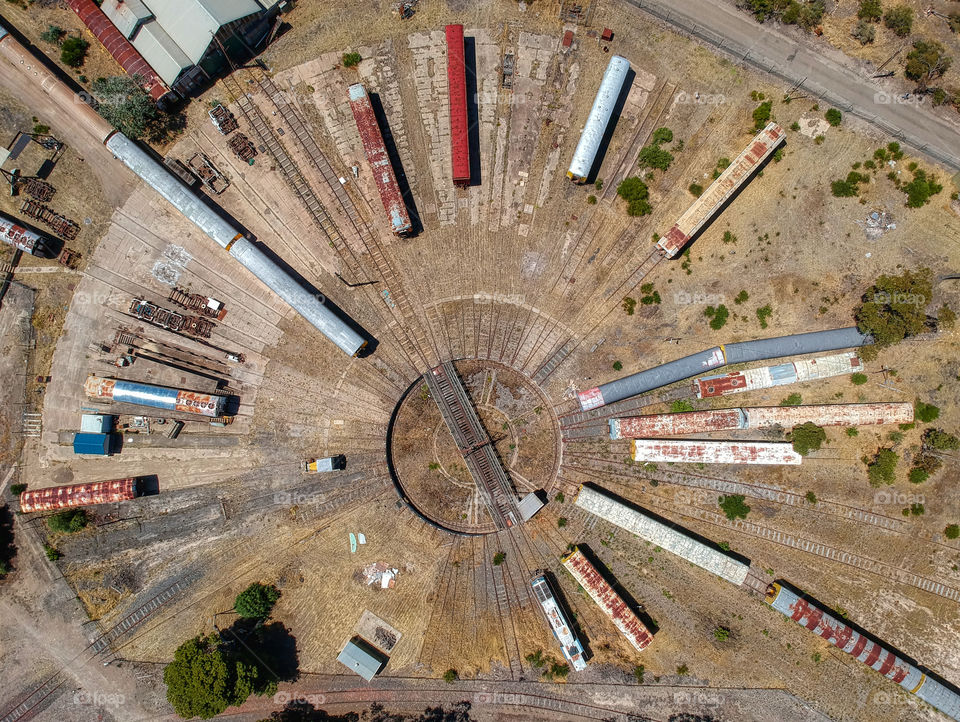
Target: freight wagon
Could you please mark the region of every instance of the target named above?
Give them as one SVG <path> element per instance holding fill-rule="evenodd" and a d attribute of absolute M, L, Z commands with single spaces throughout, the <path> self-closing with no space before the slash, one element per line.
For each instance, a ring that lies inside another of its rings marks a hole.
<path fill-rule="evenodd" d="M 634 612 L 579 549 L 575 547 L 573 551 L 561 560 L 563 565 L 586 591 L 604 613 L 637 651 L 641 651 L 649 645 L 653 638 L 649 630 Z"/>
<path fill-rule="evenodd" d="M 176 389 L 148 384 L 89 376 L 84 384 L 85 392 L 91 398 L 110 400 L 119 403 L 128 403 L 162 409 L 168 411 L 187 413 L 212 418 L 223 416 L 228 397 L 223 396 Z"/>
<path fill-rule="evenodd" d="M 800 465 L 803 457 L 794 451 L 790 443 L 778 442 L 678 440 L 646 439 L 634 439 L 631 443 L 631 457 L 637 462 L 668 463 L 750 464 L 767 465 Z"/>
<path fill-rule="evenodd" d="M 470 157 L 468 130 L 466 76 L 463 25 L 446 25 L 448 90 L 450 109 L 450 134 L 453 184 L 459 187 L 469 186 L 471 178 Z"/>
<path fill-rule="evenodd" d="M 790 363 L 732 372 L 725 375 L 714 375 L 697 378 L 693 383 L 695 392 L 698 398 L 708 398 L 826 378 L 852 373 L 862 368 L 862 364 L 855 351 L 846 353 L 797 361 Z"/>
<path fill-rule="evenodd" d="M 138 495 L 137 478 L 125 478 L 125 479 L 60 486 L 22 492 L 20 496 L 20 512 L 27 513 L 132 500 Z"/>
<path fill-rule="evenodd" d="M 312 458 L 304 461 L 303 470 L 307 473 L 312 473 L 329 472 L 338 470 L 342 470 L 346 468 L 346 457 L 342 455 L 321 458 Z"/>
<path fill-rule="evenodd" d="M 576 636 L 559 603 L 546 576 L 540 575 L 532 580 L 531 585 L 554 635 L 560 645 L 564 656 L 576 672 L 586 669 L 585 651 L 580 641 Z"/>
<path fill-rule="evenodd" d="M 664 256 L 672 259 L 692 239 L 752 175 L 761 164 L 770 156 L 785 137 L 785 132 L 778 124 L 771 122 L 755 136 L 751 142 L 700 196 L 680 218 L 665 236 L 660 238 L 656 245 Z"/>
<path fill-rule="evenodd" d="M 823 426 L 849 426 L 909 423 L 914 420 L 914 406 L 910 403 L 879 403 L 813 405 L 789 407 L 752 407 L 660 414 L 614 419 L 608 421 L 612 440 L 628 438 L 656 438 L 739 429 L 763 429 L 778 428 L 789 429 L 808 422 Z"/>
<path fill-rule="evenodd" d="M 380 129 L 367 92 L 362 84 L 353 84 L 348 89 L 350 105 L 360 136 L 362 144 L 392 230 L 397 236 L 406 236 L 411 232 L 412 226 Z"/>
<path fill-rule="evenodd" d="M 52 250 L 53 245 L 51 241 L 19 224 L 18 221 L 0 212 L 0 241 L 29 254 L 39 257 L 48 257 Z"/>
<path fill-rule="evenodd" d="M 743 584 L 749 571 L 749 565 L 691 537 L 675 524 L 664 524 L 637 507 L 629 506 L 601 489 L 590 486 L 581 486 L 575 502 L 578 507 L 623 529 L 654 545 L 674 554 L 736 585 Z"/>
<path fill-rule="evenodd" d="M 622 57 L 615 55 L 610 59 L 585 125 L 572 158 L 567 174 L 575 183 L 582 183 L 586 181 L 596 161 L 600 147 L 630 69 L 629 61 Z"/>
<path fill-rule="evenodd" d="M 766 603 L 785 616 L 896 683 L 954 720 L 960 719 L 960 697 L 953 691 L 879 643 L 868 638 L 821 607 L 803 598 L 781 583 L 773 583 L 768 587 L 765 599 Z"/>

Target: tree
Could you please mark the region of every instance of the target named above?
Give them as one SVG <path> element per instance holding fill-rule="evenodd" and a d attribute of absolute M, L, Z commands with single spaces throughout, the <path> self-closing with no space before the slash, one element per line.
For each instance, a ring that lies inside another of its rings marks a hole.
<path fill-rule="evenodd" d="M 956 524 L 952 524 L 947 526 L 944 530 L 944 534 L 947 539 L 957 539 L 960 535 L 960 527 Z"/>
<path fill-rule="evenodd" d="M 895 470 L 899 460 L 898 456 L 892 449 L 886 448 L 880 448 L 872 460 L 867 459 L 868 476 L 871 486 L 879 486 L 882 484 L 892 484 L 895 478 Z"/>
<path fill-rule="evenodd" d="M 652 136 L 651 143 L 658 146 L 664 143 L 668 143 L 672 142 L 674 136 L 672 130 L 666 127 L 660 127 L 655 130 Z"/>
<path fill-rule="evenodd" d="M 50 529 L 55 532 L 66 533 L 73 533 L 81 530 L 87 525 L 88 521 L 87 512 L 83 509 L 65 509 L 56 513 L 49 517 L 47 522 Z"/>
<path fill-rule="evenodd" d="M 764 128 L 770 120 L 772 113 L 772 101 L 764 101 L 752 112 L 752 117 L 754 121 L 754 129 L 758 131 Z"/>
<path fill-rule="evenodd" d="M 266 672 L 255 663 L 227 647 L 218 635 L 196 636 L 184 643 L 175 651 L 174 660 L 164 668 L 164 681 L 167 686 L 167 698 L 179 716 L 186 719 L 193 717 L 208 719 L 223 712 L 227 707 L 240 705 L 252 694 L 272 694 L 277 684 L 268 678 Z"/>
<path fill-rule="evenodd" d="M 28 485 L 24 483 L 18 483 L 10 486 L 10 492 L 13 496 L 18 497 L 28 489 Z"/>
<path fill-rule="evenodd" d="M 729 520 L 734 520 L 738 518 L 746 518 L 751 508 L 750 506 L 745 503 L 745 497 L 742 495 L 728 495 L 719 497 L 719 505 Z"/>
<path fill-rule="evenodd" d="M 359 64 L 362 60 L 362 56 L 357 52 L 349 52 L 343 54 L 342 59 L 343 66 L 347 68 L 352 68 Z"/>
<path fill-rule="evenodd" d="M 666 171 L 672 162 L 674 156 L 668 151 L 663 149 L 656 145 L 648 145 L 641 149 L 638 155 L 638 162 L 641 167 L 646 167 L 658 169 Z"/>
<path fill-rule="evenodd" d="M 856 24 L 851 32 L 851 36 L 863 45 L 869 44 L 875 42 L 876 32 L 875 26 L 865 20 L 859 20 Z"/>
<path fill-rule="evenodd" d="M 924 446 L 937 450 L 943 451 L 956 450 L 960 449 L 960 439 L 953 435 L 946 432 L 941 429 L 932 428 L 925 431 L 922 438 Z"/>
<path fill-rule="evenodd" d="M 933 421 L 939 418 L 940 408 L 932 404 L 928 404 L 916 399 L 915 404 L 915 415 L 921 422 L 928 423 Z"/>
<path fill-rule="evenodd" d="M 280 592 L 274 585 L 265 585 L 254 582 L 236 597 L 234 608 L 240 617 L 247 619 L 254 619 L 263 620 L 269 617 L 271 610 L 280 596 Z"/>
<path fill-rule="evenodd" d="M 66 65 L 70 67 L 80 67 L 84 62 L 90 44 L 81 36 L 74 35 L 69 37 L 62 42 L 61 47 L 61 61 Z"/>
<path fill-rule="evenodd" d="M 123 133 L 133 140 L 146 136 L 164 132 L 162 119 L 155 103 L 140 85 L 140 76 L 129 76 L 125 75 L 96 79 L 91 86 L 92 93 L 97 100 L 97 108 L 101 115 Z"/>
<path fill-rule="evenodd" d="M 925 307 L 932 294 L 932 275 L 929 269 L 923 268 L 914 271 L 907 271 L 899 276 L 881 275 L 862 297 L 862 303 L 854 312 L 858 329 L 863 333 L 872 335 L 876 346 L 882 348 L 898 343 L 907 337 L 921 333 L 927 329 L 928 323 Z"/>
<path fill-rule="evenodd" d="M 826 433 L 823 428 L 811 422 L 807 422 L 794 428 L 791 435 L 794 450 L 800 455 L 805 456 L 812 451 L 818 451 L 826 439 Z"/>
<path fill-rule="evenodd" d="M 913 11 L 909 6 L 901 5 L 887 10 L 883 17 L 884 25 L 900 37 L 905 37 L 909 35 L 912 29 L 913 15 Z"/>
<path fill-rule="evenodd" d="M 917 168 L 914 172 L 914 177 L 910 182 L 901 186 L 901 188 L 907 195 L 906 206 L 912 208 L 918 208 L 927 204 L 931 196 L 938 194 L 943 189 L 942 185 L 938 183 L 935 175 L 928 175 L 923 169 Z"/>
<path fill-rule="evenodd" d="M 860 0 L 858 12 L 858 18 L 865 21 L 877 21 L 881 20 L 882 14 L 882 5 L 880 0 Z"/>
<path fill-rule="evenodd" d="M 842 120 L 842 113 L 838 109 L 834 108 L 829 108 L 825 113 L 825 118 L 831 126 L 839 126 Z"/>
<path fill-rule="evenodd" d="M 930 82 L 944 74 L 950 67 L 952 63 L 952 58 L 946 54 L 944 47 L 940 42 L 923 40 L 913 42 L 913 50 L 906 56 L 905 73 L 907 78 L 917 82 L 921 90 L 925 90 Z"/>

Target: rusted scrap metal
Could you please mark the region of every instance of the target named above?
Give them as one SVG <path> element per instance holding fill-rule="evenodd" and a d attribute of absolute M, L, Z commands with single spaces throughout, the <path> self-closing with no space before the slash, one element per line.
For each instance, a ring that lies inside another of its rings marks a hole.
<path fill-rule="evenodd" d="M 243 161 L 248 162 L 254 158 L 258 153 L 252 141 L 245 135 L 245 134 L 237 132 L 227 142 L 228 147 L 233 151 L 235 155 Z"/>
<path fill-rule="evenodd" d="M 160 307 L 139 298 L 132 301 L 129 312 L 141 320 L 172 331 L 191 335 L 203 338 L 209 338 L 215 326 L 211 321 L 197 316 L 185 316 L 174 311 Z"/>
<path fill-rule="evenodd" d="M 188 291 L 175 287 L 171 292 L 168 299 L 177 305 L 192 311 L 197 311 L 207 316 L 221 320 L 225 317 L 226 311 L 222 302 L 202 294 L 190 293 Z"/>
<path fill-rule="evenodd" d="M 24 200 L 19 211 L 29 217 L 42 223 L 50 228 L 61 237 L 67 240 L 75 240 L 81 228 L 76 222 L 57 213 L 47 206 L 31 200 Z"/>
<path fill-rule="evenodd" d="M 215 107 L 208 111 L 208 113 L 214 125 L 222 135 L 227 135 L 238 128 L 238 123 L 234 115 L 221 104 L 218 103 Z"/>
<path fill-rule="evenodd" d="M 398 14 L 400 19 L 403 20 L 411 18 L 415 14 L 419 1 L 420 0 L 401 0 L 400 2 L 396 2 L 393 7 L 393 11 Z"/>
<path fill-rule="evenodd" d="M 27 177 L 20 180 L 19 186 L 22 191 L 37 201 L 44 202 L 51 200 L 56 192 L 54 186 L 38 178 L 32 177 Z"/>
<path fill-rule="evenodd" d="M 58 256 L 58 263 L 68 268 L 77 269 L 79 265 L 82 254 L 70 248 L 64 248 Z"/>
<path fill-rule="evenodd" d="M 197 153 L 188 160 L 188 166 L 193 173 L 199 178 L 203 184 L 213 192 L 218 195 L 228 188 L 230 184 L 229 182 L 204 153 Z"/>

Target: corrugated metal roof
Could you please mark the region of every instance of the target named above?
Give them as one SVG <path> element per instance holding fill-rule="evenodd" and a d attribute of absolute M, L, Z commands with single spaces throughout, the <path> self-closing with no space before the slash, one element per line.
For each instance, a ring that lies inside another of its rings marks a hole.
<path fill-rule="evenodd" d="M 576 497 L 576 505 L 638 536 L 642 539 L 658 546 L 736 585 L 743 584 L 750 566 L 734 559 L 686 535 L 679 527 L 665 525 L 641 511 L 621 503 L 601 490 L 583 486 Z"/>
<path fill-rule="evenodd" d="M 132 40 L 133 47 L 138 51 L 163 80 L 167 85 L 173 85 L 182 72 L 195 65 L 156 19 L 143 24 Z"/>
<path fill-rule="evenodd" d="M 127 39 L 132 37 L 139 24 L 153 17 L 152 12 L 139 0 L 104 0 L 100 8 L 106 16 Z"/>
<path fill-rule="evenodd" d="M 110 438 L 108 434 L 104 433 L 78 433 L 74 435 L 73 447 L 74 453 L 80 455 L 109 455 L 110 449 Z"/>
<path fill-rule="evenodd" d="M 145 4 L 153 13 L 158 22 L 193 64 L 197 64 L 204 56 L 215 34 L 222 26 L 237 20 L 262 11 L 261 6 L 254 0 L 146 0 Z"/>
<path fill-rule="evenodd" d="M 535 515 L 544 505 L 536 493 L 532 492 L 523 497 L 517 507 L 523 522 L 527 521 Z"/>
<path fill-rule="evenodd" d="M 631 417 L 610 420 L 610 438 L 614 440 L 626 438 L 656 438 L 745 428 L 746 420 L 741 410 L 736 409 L 711 410 L 677 413 L 659 414 Z"/>
<path fill-rule="evenodd" d="M 772 442 L 743 442 L 721 441 L 636 439 L 631 442 L 631 454 L 635 461 L 654 462 L 732 464 L 795 465 L 801 464 L 802 456 L 794 451 L 790 443 Z"/>
<path fill-rule="evenodd" d="M 649 645 L 653 638 L 649 630 L 620 596 L 610 585 L 580 550 L 576 549 L 561 561 L 565 567 L 615 625 L 635 649 L 641 651 Z"/>
<path fill-rule="evenodd" d="M 624 82 L 630 69 L 629 61 L 622 57 L 615 55 L 610 59 L 569 167 L 568 176 L 575 179 L 586 179 L 594 164 L 599 147 L 612 115 L 613 110 L 623 89 Z"/>
<path fill-rule="evenodd" d="M 362 639 L 356 638 L 348 642 L 337 658 L 340 663 L 366 680 L 371 681 L 383 665 L 382 661 Z"/>
<path fill-rule="evenodd" d="M 766 360 L 781 357 L 837 350 L 847 348 L 857 348 L 872 343 L 872 337 L 861 333 L 856 327 L 843 328 L 820 331 L 727 344 L 724 347 L 728 364 Z"/>
<path fill-rule="evenodd" d="M 458 185 L 469 184 L 471 176 L 468 131 L 466 79 L 463 30 L 463 25 L 447 25 L 445 29 L 448 56 L 447 61 L 451 140 L 453 182 Z"/>

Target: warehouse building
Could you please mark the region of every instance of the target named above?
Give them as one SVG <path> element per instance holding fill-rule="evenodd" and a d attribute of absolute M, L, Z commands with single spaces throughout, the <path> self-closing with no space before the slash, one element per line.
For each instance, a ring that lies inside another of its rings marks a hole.
<path fill-rule="evenodd" d="M 187 94 L 198 88 L 212 75 L 220 71 L 226 63 L 222 50 L 242 53 L 246 46 L 253 48 L 260 44 L 266 37 L 278 3 L 261 0 L 104 0 L 100 9 L 166 85 L 183 94 Z"/>

